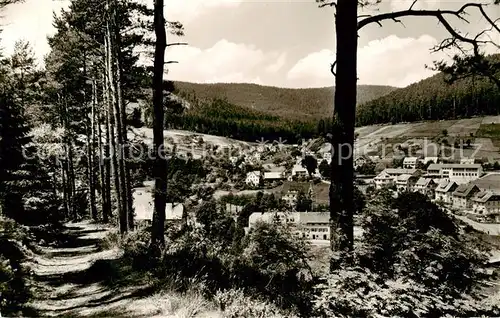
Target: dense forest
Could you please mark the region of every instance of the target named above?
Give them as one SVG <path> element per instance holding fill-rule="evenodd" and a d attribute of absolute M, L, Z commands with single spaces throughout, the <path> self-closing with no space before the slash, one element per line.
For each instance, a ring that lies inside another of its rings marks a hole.
<path fill-rule="evenodd" d="M 485 77 L 473 76 L 449 83 L 447 75 L 440 73 L 404 88 L 395 90 L 384 96 L 364 103 L 357 108 L 356 120 L 358 126 L 385 123 L 408 122 L 427 120 L 434 120 L 464 118 L 475 116 L 500 114 L 500 88 L 494 83 Z M 500 54 L 488 57 L 494 61 L 500 61 Z"/>
<path fill-rule="evenodd" d="M 183 82 L 175 81 L 176 94 L 181 94 L 189 102 L 203 101 L 208 102 L 216 98 L 226 98 L 229 103 L 246 108 L 260 111 L 284 118 L 298 120 L 310 120 L 328 117 L 331 117 L 334 92 L 334 87 L 312 88 L 304 88 L 296 89 L 257 85 L 258 84 L 230 83 L 204 84 Z M 385 95 L 396 88 L 388 86 L 366 85 L 359 85 L 357 93 L 358 104 L 360 104 Z"/>
<path fill-rule="evenodd" d="M 302 120 L 284 119 L 266 112 L 250 109 L 230 103 L 227 99 L 216 98 L 210 101 L 192 103 L 190 108 L 186 109 L 174 102 L 167 103 L 167 114 L 165 120 L 165 126 L 174 129 L 183 129 L 203 133 L 224 136 L 247 141 L 254 142 L 261 139 L 271 141 L 280 139 L 285 140 L 289 143 L 295 143 L 303 138 L 306 139 L 318 136 L 318 123 L 314 120 Z"/>

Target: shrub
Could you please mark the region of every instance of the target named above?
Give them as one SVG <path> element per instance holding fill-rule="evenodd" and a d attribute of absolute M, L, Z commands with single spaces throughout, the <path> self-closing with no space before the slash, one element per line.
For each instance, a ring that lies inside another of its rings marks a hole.
<path fill-rule="evenodd" d="M 321 294 L 315 298 L 315 306 L 318 316 L 329 317 L 413 317 L 474 316 L 486 315 L 491 316 L 496 316 L 500 315 L 500 309 L 494 298 L 481 301 L 463 293 L 453 297 L 433 292 L 415 280 L 402 278 L 386 280 L 379 275 L 361 267 L 349 267 L 344 269 L 338 270 L 329 275 L 326 282 L 317 286 Z"/>
<path fill-rule="evenodd" d="M 22 262 L 25 258 L 21 245 L 18 241 L 22 241 L 26 238 L 26 234 L 18 224 L 11 220 L 0 218 L 0 233 L 2 233 L 2 237 L 0 237 L 0 313 L 9 316 L 21 316 L 24 304 L 26 304 L 30 297 L 29 289 L 26 285 L 26 280 L 27 274 L 22 266 Z"/>
<path fill-rule="evenodd" d="M 214 297 L 215 302 L 218 304 L 222 312 L 224 318 L 254 318 L 267 317 L 271 318 L 298 317 L 292 313 L 283 310 L 268 302 L 261 299 L 255 299 L 245 295 L 244 291 L 240 289 L 231 289 L 224 291 L 217 291 Z"/>

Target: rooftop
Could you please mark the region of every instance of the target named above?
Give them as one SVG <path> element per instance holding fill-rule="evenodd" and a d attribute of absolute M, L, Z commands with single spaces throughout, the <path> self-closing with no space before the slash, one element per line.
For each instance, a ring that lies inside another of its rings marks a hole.
<path fill-rule="evenodd" d="M 434 184 L 434 183 L 433 179 L 429 178 L 426 178 L 420 177 L 416 183 L 416 186 L 421 186 L 426 187 L 430 184 Z"/>
<path fill-rule="evenodd" d="M 459 185 L 453 193 L 453 196 L 464 197 L 465 197 L 469 196 L 474 189 L 479 190 L 476 185 L 469 183 L 467 184 L 463 184 Z"/>
<path fill-rule="evenodd" d="M 412 175 L 416 173 L 417 171 L 417 169 L 412 169 L 394 168 L 388 168 L 383 171 L 391 175 L 398 174 L 400 175 L 404 174 L 408 174 Z"/>
<path fill-rule="evenodd" d="M 481 165 L 479 164 L 457 164 L 453 163 L 451 164 L 430 164 L 427 170 L 440 170 L 444 168 L 454 169 L 458 168 L 469 169 L 477 169 L 481 168 Z"/>
<path fill-rule="evenodd" d="M 441 180 L 441 182 L 439 182 L 437 188 L 434 190 L 437 192 L 442 192 L 444 193 L 452 191 L 458 186 L 454 181 L 445 180 Z"/>
<path fill-rule="evenodd" d="M 493 192 L 489 191 L 482 191 L 478 193 L 471 199 L 476 202 L 483 203 L 490 201 L 500 201 L 500 194 L 498 193 Z"/>
<path fill-rule="evenodd" d="M 264 175 L 264 179 L 279 179 L 283 178 L 283 173 L 281 172 L 265 172 Z"/>

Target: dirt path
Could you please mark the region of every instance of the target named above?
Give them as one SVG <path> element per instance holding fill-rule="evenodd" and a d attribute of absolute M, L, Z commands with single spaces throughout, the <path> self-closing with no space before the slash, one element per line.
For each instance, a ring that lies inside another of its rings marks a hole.
<path fill-rule="evenodd" d="M 61 246 L 41 248 L 42 254 L 34 254 L 29 264 L 33 271 L 34 281 L 32 286 L 35 296 L 30 306 L 38 316 L 53 317 L 186 317 L 201 316 L 191 314 L 187 315 L 179 311 L 182 307 L 182 298 L 170 295 L 153 293 L 146 282 L 139 282 L 131 286 L 116 286 L 109 282 L 110 266 L 120 258 L 122 252 L 117 249 L 100 250 L 98 243 L 109 233 L 110 229 L 105 227 L 87 222 L 67 224 L 64 236 L 68 238 Z"/>

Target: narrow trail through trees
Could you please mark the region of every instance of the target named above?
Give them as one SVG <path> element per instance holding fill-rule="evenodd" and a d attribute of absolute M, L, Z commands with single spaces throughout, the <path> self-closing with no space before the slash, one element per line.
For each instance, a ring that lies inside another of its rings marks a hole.
<path fill-rule="evenodd" d="M 163 308 L 147 286 L 146 282 L 135 284 L 133 288 L 125 286 L 116 286 L 110 279 L 112 267 L 118 262 L 122 252 L 118 249 L 101 249 L 99 243 L 112 230 L 103 226 L 86 222 L 67 224 L 64 234 L 65 242 L 59 246 L 41 248 L 42 253 L 32 255 L 29 264 L 33 271 L 33 289 L 35 296 L 30 306 L 38 316 L 67 317 L 108 317 L 112 316 L 129 317 L 151 317 L 157 315 L 165 317 Z"/>

